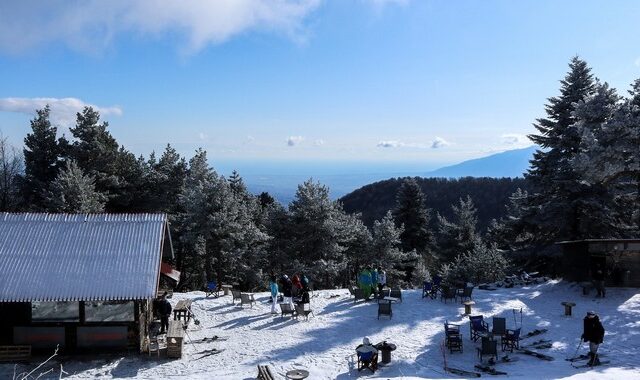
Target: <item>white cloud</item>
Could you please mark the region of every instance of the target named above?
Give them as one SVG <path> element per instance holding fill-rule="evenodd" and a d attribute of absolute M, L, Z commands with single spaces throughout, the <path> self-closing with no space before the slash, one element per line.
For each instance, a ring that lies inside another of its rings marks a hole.
<path fill-rule="evenodd" d="M 440 137 L 437 137 L 436 135 L 436 137 L 432 143 L 431 144 L 431 148 L 433 149 L 437 149 L 445 147 L 451 145 L 451 143 Z"/>
<path fill-rule="evenodd" d="M 407 145 L 399 141 L 393 140 L 384 140 L 386 141 L 381 141 L 376 145 L 377 147 L 388 148 L 393 148 L 402 147 Z"/>
<path fill-rule="evenodd" d="M 297 145 L 304 140 L 304 137 L 300 136 L 289 136 L 286 141 L 288 146 L 293 146 Z"/>
<path fill-rule="evenodd" d="M 202 141 L 207 141 L 208 139 L 208 135 L 203 132 L 200 132 L 198 135 L 199 139 Z"/>
<path fill-rule="evenodd" d="M 50 107 L 50 119 L 52 123 L 56 125 L 69 126 L 75 124 L 76 118 L 76 113 L 81 111 L 86 106 L 90 106 L 101 113 L 101 117 L 113 115 L 118 116 L 122 115 L 122 109 L 116 106 L 108 107 L 102 107 L 87 103 L 77 98 L 0 98 L 0 111 L 22 113 L 30 115 L 35 114 L 35 110 L 44 108 L 48 104 Z"/>
<path fill-rule="evenodd" d="M 640 67 L 640 57 L 638 57 L 634 62 L 635 66 Z"/>
<path fill-rule="evenodd" d="M 314 145 L 316 146 L 320 146 L 324 145 L 325 141 L 322 139 L 318 139 L 314 141 Z"/>
<path fill-rule="evenodd" d="M 303 22 L 306 16 L 318 7 L 322 0 L 220 0 L 212 1 L 190 0 L 90 0 L 79 2 L 60 0 L 45 1 L 23 0 L 0 2 L 0 50 L 16 54 L 33 49 L 46 43 L 61 42 L 74 49 L 92 52 L 101 52 L 119 33 L 132 32 L 144 36 L 158 37 L 172 33 L 177 33 L 186 40 L 184 52 L 193 54 L 209 44 L 221 43 L 232 37 L 247 31 L 257 30 L 281 33 L 295 40 L 304 39 Z"/>
<path fill-rule="evenodd" d="M 524 147 L 532 145 L 532 143 L 526 135 L 518 134 L 503 134 L 501 137 L 501 143 L 508 146 L 513 147 Z"/>

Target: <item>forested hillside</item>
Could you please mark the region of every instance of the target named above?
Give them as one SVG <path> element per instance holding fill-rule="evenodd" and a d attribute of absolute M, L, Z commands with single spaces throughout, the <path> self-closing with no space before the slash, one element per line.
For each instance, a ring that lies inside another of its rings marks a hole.
<path fill-rule="evenodd" d="M 473 200 L 477 209 L 478 226 L 481 231 L 485 231 L 492 219 L 499 219 L 505 215 L 510 196 L 519 188 L 527 191 L 527 181 L 521 178 L 482 178 L 466 177 L 458 179 L 434 178 L 421 178 L 415 178 L 426 198 L 426 206 L 450 220 L 453 216 L 452 205 L 462 198 L 470 196 Z M 380 219 L 396 206 L 396 195 L 405 178 L 394 178 L 365 186 L 347 195 L 340 199 L 346 212 L 351 213 L 361 213 L 363 222 L 368 226 L 372 225 L 374 221 Z M 433 218 L 432 223 L 438 222 Z"/>

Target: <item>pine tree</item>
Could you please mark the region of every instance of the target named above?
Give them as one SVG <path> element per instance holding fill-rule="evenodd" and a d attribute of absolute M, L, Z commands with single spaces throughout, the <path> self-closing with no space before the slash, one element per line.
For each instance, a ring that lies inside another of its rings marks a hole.
<path fill-rule="evenodd" d="M 77 162 L 78 166 L 89 175 L 94 177 L 96 182 L 96 189 L 110 197 L 107 206 L 108 210 L 117 210 L 126 205 L 127 201 L 119 198 L 123 193 L 122 189 L 127 187 L 118 169 L 129 169 L 126 165 L 118 166 L 124 159 L 131 164 L 133 161 L 126 150 L 120 151 L 118 143 L 107 129 L 109 124 L 105 122 L 100 123 L 100 113 L 91 107 L 85 107 L 82 112 L 77 113 L 77 119 L 75 127 L 70 128 L 74 140 L 68 148 L 68 156 Z"/>
<path fill-rule="evenodd" d="M 180 264 L 189 271 L 203 270 L 201 274 L 194 274 L 192 286 L 198 288 L 206 284 L 201 279 L 236 282 L 240 282 L 245 288 L 253 288 L 261 277 L 258 268 L 264 267 L 264 247 L 267 237 L 255 224 L 253 202 L 245 202 L 244 198 L 233 193 L 228 182 L 207 165 L 206 152 L 199 150 L 189 163 L 189 170 L 179 198 L 183 212 L 179 219 L 183 233 L 183 247 L 190 255 L 182 254 L 184 262 Z M 198 254 L 194 256 L 195 248 L 199 249 Z"/>
<path fill-rule="evenodd" d="M 389 278 L 395 277 L 399 279 L 405 274 L 402 271 L 403 264 L 409 262 L 413 261 L 413 265 L 417 267 L 418 259 L 417 254 L 413 251 L 406 253 L 401 250 L 401 241 L 402 227 L 396 227 L 392 214 L 389 210 L 386 215 L 379 221 L 375 221 L 372 230 L 372 239 L 370 253 L 370 257 L 386 271 Z"/>
<path fill-rule="evenodd" d="M 342 227 L 344 213 L 338 203 L 330 199 L 328 188 L 310 179 L 299 185 L 294 199 L 289 206 L 290 218 L 290 240 L 289 247 L 291 259 L 300 261 L 311 273 L 316 283 L 331 286 L 338 274 L 343 272 L 346 268 L 344 261 L 343 253 L 346 248 L 342 243 L 344 238 Z"/>
<path fill-rule="evenodd" d="M 412 178 L 409 178 L 404 180 L 396 196 L 396 205 L 393 211 L 393 215 L 396 225 L 402 228 L 402 232 L 400 236 L 403 251 L 408 252 L 415 250 L 419 254 L 426 259 L 430 258 L 434 241 L 434 237 L 430 228 L 431 210 L 426 207 L 426 199 L 416 180 Z"/>
<path fill-rule="evenodd" d="M 69 161 L 66 168 L 60 171 L 57 177 L 51 182 L 49 190 L 45 199 L 50 212 L 77 213 L 99 213 L 104 211 L 104 204 L 107 197 L 95 190 L 95 183 L 93 177 L 84 174 L 83 172 L 74 161 Z"/>
<path fill-rule="evenodd" d="M 438 215 L 439 234 L 438 239 L 438 246 L 442 261 L 447 262 L 451 261 L 459 254 L 463 252 L 472 251 L 480 237 L 477 231 L 477 211 L 471 198 L 468 195 L 466 199 L 460 199 L 458 205 L 451 205 L 454 217 L 451 221 L 440 215 Z"/>
<path fill-rule="evenodd" d="M 57 128 L 50 123 L 50 109 L 48 105 L 44 109 L 36 110 L 36 116 L 30 121 L 31 131 L 24 139 L 25 147 L 23 152 L 25 164 L 25 176 L 23 184 L 23 195 L 28 208 L 34 211 L 41 211 L 45 208 L 44 199 L 45 193 L 48 189 L 50 182 L 54 180 L 63 164 L 62 158 L 63 154 L 62 146 L 66 144 L 66 140 L 57 138 Z"/>
<path fill-rule="evenodd" d="M 577 120 L 574 115 L 575 105 L 593 93 L 595 88 L 594 80 L 590 69 L 584 61 L 574 56 L 569 65 L 569 72 L 561 82 L 560 96 L 550 98 L 546 107 L 547 117 L 539 119 L 534 126 L 539 133 L 528 137 L 542 148 L 535 153 L 529 171 L 526 176 L 532 188 L 529 194 L 528 209 L 531 213 L 525 217 L 535 226 L 534 234 L 539 244 L 548 245 L 560 239 L 576 239 L 580 237 L 578 226 L 579 205 L 573 201 L 577 195 L 574 190 L 578 178 L 571 163 L 578 151 L 582 132 L 573 126 Z"/>
<path fill-rule="evenodd" d="M 611 109 L 611 101 L 607 101 L 605 88 L 601 90 L 600 102 L 596 98 L 591 101 L 594 105 L 584 112 L 585 118 L 594 113 L 601 115 L 602 122 L 598 128 L 586 130 L 582 137 L 580 152 L 575 160 L 575 165 L 586 183 L 590 185 L 603 187 L 613 194 L 618 205 L 619 225 L 625 227 L 626 231 L 619 231 L 623 235 L 633 237 L 640 229 L 640 80 L 635 80 L 629 93 L 631 97 L 624 100 L 615 110 Z"/>

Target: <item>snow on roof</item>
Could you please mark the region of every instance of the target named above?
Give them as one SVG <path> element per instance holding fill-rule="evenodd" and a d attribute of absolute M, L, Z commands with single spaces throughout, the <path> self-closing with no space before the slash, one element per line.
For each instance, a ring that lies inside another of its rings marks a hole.
<path fill-rule="evenodd" d="M 167 220 L 165 214 L 56 214 L 24 213 L 20 214 L 0 213 L 0 293 L 0 302 L 113 300 L 149 299 L 155 296 L 158 283 L 163 241 Z"/>

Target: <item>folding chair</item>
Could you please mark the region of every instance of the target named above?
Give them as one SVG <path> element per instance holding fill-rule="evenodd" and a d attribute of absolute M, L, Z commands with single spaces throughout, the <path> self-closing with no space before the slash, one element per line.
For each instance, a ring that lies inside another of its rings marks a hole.
<path fill-rule="evenodd" d="M 496 359 L 497 359 L 497 342 L 489 337 L 482 337 L 481 343 L 481 347 L 477 349 L 481 363 L 483 355 L 490 355 Z"/>
<path fill-rule="evenodd" d="M 219 295 L 220 289 L 216 281 L 210 281 L 207 283 L 207 287 L 205 293 L 205 297 L 212 295 L 217 298 Z"/>
<path fill-rule="evenodd" d="M 505 334 L 502 340 L 502 350 L 504 351 L 508 348 L 512 353 L 514 349 L 519 349 L 519 344 L 521 328 L 513 330 L 507 329 Z"/>
<path fill-rule="evenodd" d="M 488 325 L 483 319 L 483 315 L 477 316 L 469 316 L 470 322 L 470 337 L 475 343 L 479 338 L 488 336 L 489 331 L 488 329 Z"/>
<path fill-rule="evenodd" d="M 377 366 L 378 356 L 376 352 L 357 352 L 357 367 L 358 371 L 368 368 L 373 374 L 377 370 Z"/>

